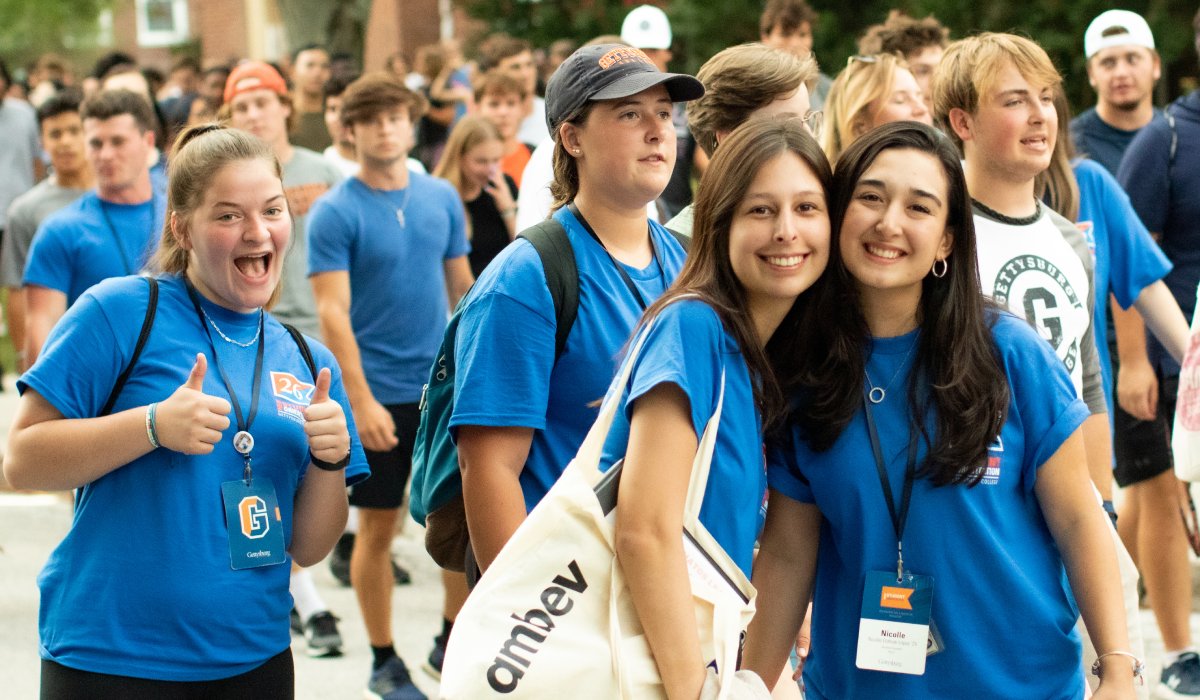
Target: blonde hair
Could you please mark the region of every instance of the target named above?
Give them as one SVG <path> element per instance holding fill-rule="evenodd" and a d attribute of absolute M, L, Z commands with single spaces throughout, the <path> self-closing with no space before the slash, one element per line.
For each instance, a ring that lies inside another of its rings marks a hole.
<path fill-rule="evenodd" d="M 947 49 L 934 73 L 932 89 L 932 98 L 935 120 L 952 139 L 961 152 L 963 143 L 950 125 L 949 114 L 952 109 L 961 109 L 970 114 L 975 114 L 978 108 L 980 96 L 990 92 L 1006 62 L 1010 62 L 1024 78 L 1037 87 L 1057 89 L 1061 83 L 1061 77 L 1047 54 L 1038 44 L 1027 38 L 1006 33 L 982 33 L 952 43 Z"/>
<path fill-rule="evenodd" d="M 892 90 L 897 69 L 902 68 L 907 69 L 908 65 L 898 54 L 882 53 L 865 56 L 854 56 L 850 58 L 846 67 L 832 83 L 824 106 L 825 124 L 821 137 L 822 147 L 831 162 L 837 160 L 841 152 L 869 129 L 873 115 L 869 114 L 870 107 L 882 98 L 886 98 Z"/>
<path fill-rule="evenodd" d="M 282 183 L 282 169 L 271 147 L 259 138 L 247 132 L 213 123 L 188 126 L 177 139 L 168 162 L 167 207 L 160 244 L 149 264 L 150 270 L 175 275 L 187 274 L 190 252 L 182 247 L 180 237 L 172 229 L 172 219 L 183 222 L 188 219 L 203 202 L 205 194 L 219 171 L 230 164 L 246 160 L 264 160 Z M 274 302 L 281 290 L 277 285 L 267 306 Z"/>
<path fill-rule="evenodd" d="M 462 170 L 462 161 L 466 154 L 478 145 L 494 140 L 502 143 L 503 139 L 492 122 L 480 116 L 468 116 L 461 119 L 455 126 L 449 135 L 440 160 L 433 173 L 434 176 L 445 179 L 455 186 L 462 198 L 466 193 L 466 185 Z"/>

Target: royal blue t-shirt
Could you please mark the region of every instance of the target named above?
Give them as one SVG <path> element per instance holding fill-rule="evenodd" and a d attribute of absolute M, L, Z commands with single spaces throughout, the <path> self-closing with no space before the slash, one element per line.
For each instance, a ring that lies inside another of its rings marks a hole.
<path fill-rule="evenodd" d="M 716 312 L 707 304 L 698 300 L 683 300 L 669 305 L 655 317 L 626 387 L 622 387 L 622 410 L 617 414 L 605 445 L 602 467 L 606 469 L 626 455 L 633 402 L 664 382 L 677 385 L 688 398 L 693 427 L 699 439 L 716 408 L 724 370 L 724 401 L 706 489 L 699 516 L 700 521 L 749 578 L 753 559 L 753 547 L 762 526 L 762 507 L 766 486 L 761 419 L 753 394 L 753 383 L 737 340 L 727 331 Z"/>
<path fill-rule="evenodd" d="M 1164 280 L 1186 318 L 1191 319 L 1196 307 L 1197 288 L 1200 283 L 1200 147 L 1200 90 L 1180 98 L 1166 108 L 1176 124 L 1174 135 L 1166 119 L 1156 119 L 1139 131 L 1122 161 L 1117 180 L 1128 193 L 1132 204 L 1140 219 L 1150 231 L 1161 234 L 1159 245 L 1174 267 Z M 1153 336 L 1149 334 L 1147 347 L 1151 362 L 1166 376 L 1179 374 L 1179 365 Z M 1171 158 L 1171 144 L 1175 142 L 1175 155 Z"/>
<path fill-rule="evenodd" d="M 641 269 L 615 262 L 565 207 L 553 214 L 568 234 L 575 256 L 579 280 L 578 314 L 561 357 L 555 361 L 555 312 L 540 258 L 530 242 L 519 238 L 503 250 L 481 275 L 466 298 L 455 341 L 455 406 L 450 422 L 452 433 L 461 425 L 535 428 L 529 456 L 520 477 L 527 510 L 534 508 L 573 458 L 598 413 L 597 401 L 603 398 L 614 374 L 620 353 L 644 309 L 616 269 L 622 265 L 647 305 L 663 293 L 680 271 L 686 254 L 677 240 L 657 223 L 648 222 L 656 258 Z"/>
<path fill-rule="evenodd" d="M 416 403 L 419 399 L 449 317 L 444 262 L 468 254 L 464 208 L 456 191 L 448 182 L 418 173 L 409 173 L 409 186 L 403 190 L 385 191 L 373 190 L 356 177 L 346 179 L 316 201 L 308 216 L 309 274 L 347 270 L 351 289 L 351 323 L 361 356 L 362 369 L 375 399 L 384 404 Z M 405 227 L 398 225 L 396 209 L 405 210 Z"/>
<path fill-rule="evenodd" d="M 236 571 L 232 570 L 220 484 L 242 478 L 243 460 L 230 444 L 237 425 L 231 412 L 231 425 L 210 455 L 186 455 L 161 447 L 81 488 L 71 529 L 51 555 L 38 580 L 41 593 L 39 623 L 42 657 L 84 671 L 162 680 L 197 681 L 225 678 L 249 671 L 290 646 L 290 563 Z M 107 280 L 81 296 L 53 329 L 36 363 L 18 382 L 19 391 L 34 389 L 68 419 L 96 417 L 133 352 L 147 307 L 149 287 L 144 278 L 126 277 Z M 270 479 L 277 494 L 286 543 L 291 543 L 294 498 L 310 461 L 301 413 L 311 399 L 314 381 L 292 336 L 268 314 L 263 336 L 264 356 L 258 411 L 249 429 L 256 441 L 252 452 L 254 480 Z M 213 358 L 213 348 L 179 277 L 163 277 L 152 333 L 112 412 L 165 400 L 187 379 L 199 351 L 208 357 L 205 394 L 229 399 Z M 346 471 L 347 483 L 358 482 L 369 474 L 336 361 L 324 345 L 308 340 L 316 366 L 332 368 L 331 397 L 343 406 L 351 436 L 352 460 Z M 237 347 L 212 333 L 216 351 L 245 412 L 249 407 L 256 347 Z M 258 314 L 239 314 L 204 300 L 203 308 L 224 333 L 239 342 L 249 342 L 257 331 Z"/>
<path fill-rule="evenodd" d="M 1039 469 L 1089 415 L 1064 366 L 1047 343 L 1024 320 L 1000 312 L 992 332 L 1011 390 L 1007 419 L 998 440 L 989 448 L 987 470 L 980 485 L 935 487 L 925 478 L 914 482 L 903 543 L 905 570 L 934 577 L 932 615 L 947 649 L 928 658 L 925 674 L 918 676 L 856 669 L 855 662 L 865 576 L 868 571 L 896 571 L 897 543 L 869 441 L 863 410 L 859 410 L 830 450 L 820 453 L 812 451 L 796 428 L 785 446 L 768 454 L 771 495 L 815 504 L 823 514 L 812 615 L 813 653 L 804 666 L 808 700 L 831 698 L 1031 698 L 1061 700 L 1082 698 L 1081 651 L 1075 627 L 1078 612 L 1068 586 L 1063 565 L 1034 491 Z M 909 351 L 919 332 L 874 340 L 866 370 L 878 386 L 894 376 L 884 402 L 872 406 L 890 481 L 897 503 L 907 462 L 910 412 L 906 388 L 912 361 Z M 922 440 L 918 461 L 928 451 Z"/>
<path fill-rule="evenodd" d="M 157 248 L 162 232 L 166 206 L 165 196 L 156 189 L 150 201 L 135 205 L 120 204 L 102 201 L 93 189 L 42 222 L 31 244 L 22 284 L 39 286 L 63 292 L 70 306 L 88 288 L 104 279 L 134 274 L 141 270 Z"/>
<path fill-rule="evenodd" d="M 1096 347 L 1110 416 L 1113 415 L 1113 381 L 1107 334 L 1106 311 L 1110 292 L 1122 307 L 1128 309 L 1146 287 L 1164 278 L 1172 270 L 1172 265 L 1150 235 L 1133 209 L 1128 196 L 1109 172 L 1093 160 L 1081 159 L 1072 163 L 1080 194 L 1079 223 L 1094 255 L 1094 277 L 1096 305 L 1093 311 L 1093 328 L 1096 338 Z"/>

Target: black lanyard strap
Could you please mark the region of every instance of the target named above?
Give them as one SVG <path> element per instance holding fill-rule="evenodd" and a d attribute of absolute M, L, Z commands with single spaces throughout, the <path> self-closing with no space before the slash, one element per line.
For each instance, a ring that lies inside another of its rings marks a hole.
<path fill-rule="evenodd" d="M 123 265 L 126 275 L 134 275 L 137 271 L 131 263 L 122 240 L 111 218 L 105 201 L 98 198 L 100 209 Z M 147 240 L 154 240 L 153 232 L 154 224 L 157 219 L 158 201 L 157 195 L 152 194 L 151 201 L 151 212 L 150 235 Z"/>
<path fill-rule="evenodd" d="M 903 573 L 902 542 L 911 500 L 913 484 L 915 480 L 915 471 L 918 443 L 918 431 L 911 428 L 907 456 L 907 460 L 900 504 L 896 505 L 894 495 L 887 472 L 879 436 L 870 402 L 867 398 L 865 386 L 863 406 L 870 441 L 879 479 L 894 529 L 898 547 L 897 578 L 901 578 Z"/>
<path fill-rule="evenodd" d="M 265 315 L 260 310 L 259 329 L 259 340 L 257 345 L 255 366 L 252 384 L 252 395 L 249 413 L 244 419 L 238 398 L 231 382 L 222 366 L 205 317 L 198 294 L 189 280 L 185 285 L 196 312 L 200 324 L 208 337 L 213 356 L 213 362 L 228 393 L 235 415 L 239 432 L 248 432 L 255 418 L 258 408 L 264 352 L 265 340 L 263 333 L 265 322 Z M 243 456 L 246 460 L 246 479 L 249 480 L 249 449 Z"/>
<path fill-rule="evenodd" d="M 622 264 L 611 254 L 590 224 L 582 214 L 573 201 L 568 206 L 568 210 L 580 223 L 591 237 L 600 245 L 619 274 L 626 286 L 634 297 L 643 312 L 647 309 L 648 304 Z M 654 242 L 650 227 L 647 223 L 647 231 L 650 241 L 653 259 L 658 268 L 661 277 L 665 277 L 665 272 L 659 258 L 657 247 Z"/>

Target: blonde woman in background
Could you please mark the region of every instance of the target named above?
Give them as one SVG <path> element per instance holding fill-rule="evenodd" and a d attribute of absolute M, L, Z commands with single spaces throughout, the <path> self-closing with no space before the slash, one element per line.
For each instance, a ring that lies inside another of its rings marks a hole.
<path fill-rule="evenodd" d="M 824 107 L 824 128 L 821 137 L 822 146 L 831 161 L 836 161 L 842 151 L 858 138 L 876 127 L 895 121 L 910 120 L 932 125 L 932 117 L 925 104 L 923 93 L 904 59 L 894 54 L 882 53 L 870 55 L 850 57 L 845 68 L 833 82 Z"/>

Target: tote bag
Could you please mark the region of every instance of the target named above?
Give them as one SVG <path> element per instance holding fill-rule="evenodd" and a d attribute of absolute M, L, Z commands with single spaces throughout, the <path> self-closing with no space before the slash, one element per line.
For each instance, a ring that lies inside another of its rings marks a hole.
<path fill-rule="evenodd" d="M 1190 482 L 1200 481 L 1200 326 L 1197 322 L 1200 314 L 1195 314 L 1192 319 L 1191 330 L 1179 377 L 1178 392 L 1172 435 L 1172 448 L 1176 475 L 1179 479 Z"/>
<path fill-rule="evenodd" d="M 604 474 L 599 469 L 602 449 L 636 359 L 647 336 L 648 326 L 640 335 L 609 390 L 598 417 L 570 465 L 510 539 L 481 578 L 459 614 L 447 648 L 439 696 L 446 700 L 474 700 L 480 698 L 569 698 L 575 700 L 664 697 L 661 681 L 615 555 L 613 517 L 621 469 L 620 462 Z M 719 698 L 728 697 L 726 680 L 734 675 L 744 631 L 754 612 L 755 588 L 698 520 L 708 478 L 723 403 L 724 373 L 720 397 L 700 439 L 686 498 L 683 538 L 697 626 L 705 660 L 723 682 Z"/>

